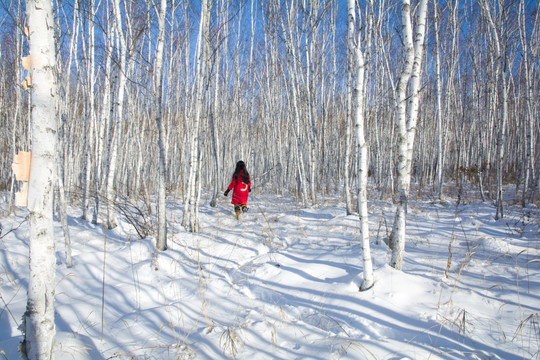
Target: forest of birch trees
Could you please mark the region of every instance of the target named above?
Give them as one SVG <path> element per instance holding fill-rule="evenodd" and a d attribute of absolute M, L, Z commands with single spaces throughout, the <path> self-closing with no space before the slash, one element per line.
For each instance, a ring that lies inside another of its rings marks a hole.
<path fill-rule="evenodd" d="M 339 193 L 344 199 L 358 187 L 358 161 L 351 112 L 351 75 L 347 50 L 347 1 L 331 0 L 91 0 L 53 2 L 58 88 L 58 190 L 72 206 L 81 207 L 84 218 L 114 228 L 120 203 L 140 204 L 148 213 L 164 212 L 166 199 L 172 199 L 185 208 L 184 226 L 190 231 L 198 231 L 198 208 L 206 193 L 214 205 L 229 181 L 236 160 L 245 160 L 250 171 L 255 191 L 289 194 L 306 206 L 316 204 L 328 194 Z M 537 201 L 540 173 L 540 62 L 540 19 L 536 0 L 450 0 L 427 2 L 424 48 L 419 65 L 418 109 L 409 178 L 415 190 L 439 199 L 460 186 L 475 187 L 483 199 L 494 202 L 494 217 L 504 217 L 503 186 L 513 186 L 522 205 Z M 400 185 L 396 182 L 400 140 L 399 113 L 396 104 L 405 53 L 400 1 L 356 1 L 358 38 L 363 51 L 363 107 L 366 163 L 371 196 L 398 199 Z M 29 52 L 24 1 L 0 0 L 0 190 L 14 193 L 20 187 L 11 170 L 14 154 L 31 149 L 29 77 L 21 61 Z M 411 1 L 413 24 L 421 2 Z M 166 237 L 164 222 L 157 229 Z M 348 205 L 348 211 L 357 211 L 356 206 Z"/>
<path fill-rule="evenodd" d="M 51 358 L 54 335 L 54 308 L 55 242 L 53 208 L 63 225 L 67 262 L 70 267 L 69 233 L 65 210 L 67 204 L 80 209 L 84 219 L 115 229 L 118 215 L 128 219 L 141 237 L 156 236 L 156 249 L 167 249 L 167 201 L 183 208 L 182 225 L 190 232 L 200 231 L 198 215 L 201 200 L 215 207 L 238 159 L 247 162 L 256 191 L 294 196 L 301 206 L 312 206 L 335 194 L 345 201 L 347 213 L 359 212 L 364 269 L 363 291 L 373 286 L 367 217 L 369 196 L 394 200 L 396 207 L 393 229 L 387 240 L 392 252 L 391 267 L 402 269 L 407 203 L 412 191 L 435 200 L 460 196 L 460 188 L 477 189 L 480 199 L 494 203 L 494 219 L 503 218 L 505 203 L 537 204 L 540 181 L 540 62 L 540 22 L 537 1 L 523 0 L 374 1 L 336 0 L 88 0 L 84 1 L 0 0 L 0 191 L 8 193 L 9 212 L 15 211 L 15 193 L 23 187 L 10 168 L 18 151 L 32 151 L 28 204 L 30 229 L 28 302 L 25 317 L 25 340 L 21 349 L 30 359 Z M 513 197 L 503 194 L 511 186 Z"/>

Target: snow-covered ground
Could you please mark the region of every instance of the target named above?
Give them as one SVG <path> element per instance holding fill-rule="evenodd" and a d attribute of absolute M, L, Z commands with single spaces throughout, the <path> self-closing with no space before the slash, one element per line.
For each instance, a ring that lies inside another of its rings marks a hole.
<path fill-rule="evenodd" d="M 411 201 L 408 216 L 406 253 L 403 272 L 396 271 L 388 266 L 390 254 L 384 242 L 393 220 L 394 208 L 390 202 L 370 202 L 370 229 L 376 284 L 366 292 L 357 291 L 363 270 L 358 217 L 345 215 L 344 204 L 335 199 L 322 200 L 319 207 L 301 208 L 291 198 L 252 194 L 249 212 L 237 221 L 226 198 L 214 209 L 205 197 L 200 211 L 201 233 L 186 233 L 181 226 L 182 212 L 177 202 L 169 201 L 169 250 L 155 255 L 155 239 L 140 239 L 126 220 L 115 230 L 105 232 L 101 226 L 82 221 L 78 209 L 70 209 L 70 226 L 74 267 L 67 269 L 61 225 L 57 223 L 56 359 L 500 359 L 540 359 L 540 249 L 540 213 L 538 208 L 505 207 L 505 219 L 495 221 L 493 204 L 470 201 L 456 205 L 455 200 L 442 203 Z M 0 359 L 18 359 L 17 346 L 22 338 L 19 328 L 26 303 L 29 230 L 25 210 L 19 209 L 16 214 L 6 218 L 5 193 L 0 204 L 0 274 L 1 296 L 0 327 Z"/>

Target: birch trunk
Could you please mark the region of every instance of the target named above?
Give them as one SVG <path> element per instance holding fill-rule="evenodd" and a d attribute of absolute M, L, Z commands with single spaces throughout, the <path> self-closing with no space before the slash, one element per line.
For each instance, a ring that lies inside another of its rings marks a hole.
<path fill-rule="evenodd" d="M 202 0 L 201 7 L 201 14 L 196 52 L 196 66 L 195 103 L 194 116 L 191 133 L 188 190 L 184 212 L 183 225 L 188 227 L 189 232 L 199 232 L 199 224 L 197 207 L 198 199 L 198 190 L 200 178 L 199 171 L 199 133 L 201 113 L 203 109 L 204 83 L 206 64 L 207 35 L 209 22 L 208 19 L 209 15 L 208 0 Z"/>
<path fill-rule="evenodd" d="M 505 133 L 508 113 L 507 106 L 507 81 L 505 71 L 506 55 L 501 53 L 501 49 L 500 36 L 492 16 L 490 8 L 487 0 L 482 0 L 480 4 L 481 5 L 483 14 L 486 19 L 491 35 L 490 41 L 493 49 L 493 56 L 495 63 L 495 72 L 493 78 L 494 83 L 497 83 L 499 76 L 501 76 L 502 83 L 501 96 L 502 110 L 500 119 L 493 120 L 497 123 L 496 156 L 496 211 L 495 220 L 504 217 L 503 204 L 503 163 L 505 139 Z M 495 111 L 496 103 L 492 110 Z"/>
<path fill-rule="evenodd" d="M 352 72 L 354 81 L 351 101 L 352 109 L 351 113 L 355 128 L 356 140 L 356 147 L 358 162 L 358 202 L 360 226 L 361 230 L 363 259 L 364 270 L 363 275 L 363 281 L 359 290 L 366 290 L 372 287 L 374 283 L 372 262 L 369 238 L 368 216 L 367 197 L 368 151 L 364 133 L 364 115 L 365 93 L 364 81 L 365 77 L 365 60 L 360 41 L 361 34 L 356 32 L 356 19 L 355 0 L 348 0 L 348 44 L 349 60 L 352 65 Z"/>
<path fill-rule="evenodd" d="M 88 102 L 84 127 L 84 147 L 85 147 L 83 163 L 83 197 L 81 206 L 83 213 L 82 218 L 88 221 L 88 209 L 90 193 L 91 165 L 92 149 L 96 149 L 91 145 L 95 143 L 94 129 L 96 120 L 95 99 L 95 38 L 94 22 L 95 18 L 94 0 L 89 0 L 87 5 L 88 9 L 88 43 L 87 76 Z M 98 186 L 97 182 L 93 186 Z"/>
<path fill-rule="evenodd" d="M 531 81 L 531 73 L 529 67 L 529 62 L 528 58 L 529 54 L 525 16 L 525 0 L 520 0 L 519 9 L 519 31 L 522 50 L 524 74 L 525 74 L 525 109 L 526 139 L 525 150 L 526 154 L 525 159 L 526 162 L 524 166 L 525 170 L 523 186 L 522 202 L 522 206 L 525 207 L 530 184 L 534 184 L 534 175 L 535 175 L 533 158 L 534 148 L 533 136 L 534 130 L 534 118 L 531 104 L 533 97 Z"/>
<path fill-rule="evenodd" d="M 345 153 L 344 176 L 344 187 L 346 202 L 346 214 L 349 215 L 353 214 L 353 198 L 351 192 L 351 170 L 350 172 L 352 152 L 351 150 L 352 144 L 351 136 L 352 118 L 352 98 L 353 84 L 352 80 L 353 64 L 353 59 L 352 55 L 349 55 L 348 64 L 347 87 L 346 104 L 347 108 L 345 129 Z"/>
<path fill-rule="evenodd" d="M 411 170 L 414 140 L 418 115 L 419 91 L 421 72 L 421 66 L 424 49 L 425 23 L 427 8 L 427 0 L 421 0 L 418 10 L 416 25 L 415 38 L 413 43 L 413 27 L 411 19 L 411 11 L 410 0 L 402 0 L 401 12 L 402 22 L 403 38 L 405 49 L 405 58 L 402 71 L 397 86 L 397 97 L 396 101 L 397 111 L 398 143 L 397 176 L 397 189 L 399 197 L 392 231 L 389 243 L 392 250 L 391 266 L 398 270 L 402 269 L 405 244 L 406 224 L 406 218 L 411 176 Z M 410 85 L 410 93 L 407 97 L 407 89 Z"/>
<path fill-rule="evenodd" d="M 292 93 L 291 95 L 294 117 L 295 125 L 296 145 L 298 160 L 296 163 L 297 173 L 297 181 L 299 190 L 301 191 L 303 204 L 306 205 L 308 198 L 304 161 L 304 147 L 302 139 L 301 122 L 301 116 L 299 100 L 299 91 L 300 81 L 298 80 L 299 72 L 297 65 L 298 61 L 294 40 L 294 26 L 296 26 L 296 20 L 293 16 L 297 6 L 293 3 L 286 8 L 287 18 L 287 27 L 281 17 L 281 26 L 286 46 L 288 51 L 287 58 L 290 67 L 288 76 Z"/>
<path fill-rule="evenodd" d="M 15 89 L 15 102 L 13 109 L 12 121 L 10 125 L 12 130 L 11 133 L 12 154 L 13 158 L 17 152 L 18 127 L 23 123 L 21 114 L 23 113 L 22 91 L 24 87 Z M 11 176 L 10 187 L 10 193 L 8 203 L 8 216 L 14 213 L 16 208 L 14 203 L 16 178 L 12 172 Z M 17 58 L 21 58 L 23 53 L 23 36 L 22 27 L 18 25 L 16 32 L 16 45 Z M 13 65 L 15 69 L 14 73 L 16 74 L 15 83 L 20 85 L 22 82 L 22 72 L 19 71 L 21 63 L 17 62 Z M 20 1 L 16 8 L 16 19 L 23 19 L 22 12 L 24 11 Z M 25 141 L 21 141 L 24 145 L 21 150 L 28 151 L 29 148 Z M 2 59 L 1 60 L 4 64 L 8 63 Z M 9 92 L 3 91 L 4 95 Z"/>
<path fill-rule="evenodd" d="M 66 260 L 66 264 L 67 268 L 71 268 L 73 266 L 71 254 L 71 240 L 66 209 L 67 205 L 65 198 L 64 188 L 62 180 L 58 175 L 57 192 L 57 196 L 56 198 L 58 201 L 57 205 L 60 219 L 64 235 L 65 252 Z M 56 173 L 59 174 L 59 168 Z"/>
<path fill-rule="evenodd" d="M 30 359 L 51 359 L 55 335 L 54 305 L 56 260 L 55 255 L 55 240 L 53 222 L 53 196 L 56 173 L 57 110 L 58 106 L 54 33 L 53 1 L 35 0 L 26 2 L 26 7 L 29 29 L 30 55 L 32 59 L 31 73 L 33 85 L 31 90 L 32 150 L 32 158 L 28 200 L 30 235 L 29 257 L 30 269 L 27 307 L 24 317 L 25 338 L 22 347 L 23 355 Z"/>
<path fill-rule="evenodd" d="M 66 159 L 69 155 L 68 149 L 73 146 L 70 137 L 66 135 L 67 121 L 69 114 L 71 105 L 71 83 L 70 81 L 72 64 L 75 57 L 75 65 L 78 72 L 80 70 L 76 60 L 77 48 L 78 50 L 77 42 L 79 31 L 79 4 L 77 3 L 73 9 L 72 32 L 69 49 L 69 57 L 66 66 L 64 83 L 65 87 L 62 92 L 62 85 L 58 90 L 62 95 L 59 99 L 60 115 L 58 120 L 57 143 L 57 179 L 55 195 L 56 205 L 58 212 L 58 217 L 61 223 L 64 235 L 65 251 L 67 265 L 68 269 L 72 267 L 71 254 L 71 240 L 69 230 L 67 215 L 67 207 L 64 183 L 69 176 L 66 176 L 65 171 L 67 163 Z M 86 145 L 86 127 L 83 133 L 84 139 L 83 141 Z M 59 73 L 63 73 L 61 66 L 58 67 Z M 85 201 L 84 190 L 83 191 L 83 202 Z M 86 119 L 84 122 L 86 126 Z"/>
<path fill-rule="evenodd" d="M 443 146 L 442 113 L 442 90 L 441 67 L 440 41 L 439 38 L 439 20 L 438 1 L 434 1 L 434 26 L 436 66 L 435 70 L 436 72 L 436 110 L 437 118 L 436 116 L 437 124 L 437 164 L 436 185 L 437 197 L 440 201 L 442 194 L 443 172 Z"/>
<path fill-rule="evenodd" d="M 220 86 L 221 64 L 221 57 L 223 54 L 218 52 L 216 47 L 215 52 L 214 69 L 214 86 L 213 101 L 210 107 L 209 122 L 210 130 L 212 141 L 212 150 L 214 158 L 215 168 L 215 178 L 213 182 L 214 186 L 212 199 L 210 204 L 212 207 L 216 207 L 218 198 L 222 191 L 222 164 L 220 148 L 220 141 L 219 126 L 217 120 L 221 109 L 220 104 L 222 103 L 220 97 L 221 92 Z M 228 6 L 225 1 L 221 1 L 220 4 L 222 16 L 222 20 L 225 24 L 229 15 Z M 224 34 L 215 35 L 220 39 L 227 37 L 227 25 L 225 25 L 223 30 Z"/>
<path fill-rule="evenodd" d="M 122 26 L 122 15 L 120 9 L 120 0 L 114 0 L 113 8 L 114 20 L 114 29 L 120 45 L 119 48 L 120 59 L 119 70 L 118 92 L 112 107 L 113 115 L 109 121 L 108 162 L 106 190 L 107 196 L 107 225 L 108 229 L 113 229 L 117 227 L 116 211 L 114 206 L 116 197 L 115 180 L 119 139 L 121 131 L 120 125 L 123 119 L 124 96 L 127 78 L 127 45 Z"/>
<path fill-rule="evenodd" d="M 107 38 L 107 46 L 104 82 L 102 88 L 103 95 L 102 104 L 101 121 L 96 122 L 95 171 L 94 198 L 95 203 L 93 212 L 92 223 L 97 224 L 99 219 L 99 214 L 100 200 L 103 178 L 103 161 L 105 141 L 105 131 L 111 123 L 111 72 L 114 37 L 114 30 Z M 107 151 L 105 162 L 108 163 L 108 153 Z M 110 18 L 106 21 L 110 22 Z"/>
<path fill-rule="evenodd" d="M 158 24 L 158 39 L 155 63 L 156 64 L 155 75 L 155 103 L 154 108 L 156 112 L 156 123 L 158 130 L 159 164 L 158 173 L 158 233 L 156 243 L 156 249 L 163 251 L 167 249 L 166 188 L 166 167 L 167 161 L 166 134 L 162 116 L 163 96 L 163 72 L 162 70 L 164 46 L 165 22 L 167 4 L 167 0 L 161 0 Z"/>
<path fill-rule="evenodd" d="M 107 219 L 107 229 L 115 229 L 117 225 L 116 219 L 116 215 L 114 207 L 115 198 L 116 196 L 114 186 L 117 156 L 117 144 L 118 132 L 120 131 L 118 126 L 115 127 L 114 107 L 117 105 L 111 104 L 111 113 L 108 120 L 107 141 L 107 156 L 105 172 L 106 179 L 105 183 Z M 113 98 L 113 102 L 116 100 L 117 96 Z"/>
<path fill-rule="evenodd" d="M 305 36 L 306 80 L 306 86 L 307 108 L 306 115 L 308 119 L 308 123 L 310 130 L 308 130 L 309 140 L 309 151 L 310 149 L 309 160 L 310 164 L 309 169 L 309 194 L 313 206 L 316 205 L 316 170 L 317 166 L 316 149 L 317 130 L 316 123 L 316 112 L 315 105 L 316 99 L 314 94 L 314 90 L 313 82 L 315 81 L 312 60 L 314 52 L 314 43 L 317 31 L 317 26 L 315 22 L 319 15 L 318 0 L 309 0 L 309 30 L 308 35 Z"/>

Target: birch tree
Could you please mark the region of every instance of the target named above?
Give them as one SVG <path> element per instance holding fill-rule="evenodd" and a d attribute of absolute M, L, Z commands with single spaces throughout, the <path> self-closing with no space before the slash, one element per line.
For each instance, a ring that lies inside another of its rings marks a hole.
<path fill-rule="evenodd" d="M 155 101 L 154 106 L 156 113 L 155 119 L 158 130 L 159 164 L 158 171 L 158 233 L 156 243 L 157 250 L 164 251 L 167 247 L 167 235 L 166 212 L 166 171 L 167 157 L 166 138 L 164 123 L 162 116 L 163 98 L 163 61 L 165 29 L 165 20 L 167 8 L 167 0 L 161 0 L 158 21 L 158 35 L 156 55 L 155 59 L 154 94 Z"/>
<path fill-rule="evenodd" d="M 525 171 L 524 176 L 522 202 L 522 206 L 526 206 L 527 198 L 530 183 L 534 184 L 534 178 L 535 174 L 534 167 L 534 160 L 533 156 L 534 152 L 534 140 L 533 136 L 534 132 L 534 118 L 532 108 L 532 103 L 533 99 L 531 79 L 531 73 L 529 61 L 529 47 L 527 37 L 527 31 L 525 15 L 525 0 L 520 0 L 519 7 L 519 31 L 523 60 L 523 70 L 525 85 L 525 114 L 526 134 L 525 151 L 526 155 L 524 167 Z"/>
<path fill-rule="evenodd" d="M 420 0 L 419 6 L 417 10 L 415 35 L 413 40 L 413 26 L 411 18 L 411 7 L 410 0 L 402 0 L 401 11 L 402 31 L 404 47 L 404 62 L 397 85 L 397 96 L 396 100 L 397 116 L 398 148 L 397 171 L 397 182 L 398 202 L 392 231 L 389 242 L 392 250 L 391 266 L 398 270 L 402 269 L 405 244 L 406 224 L 406 218 L 411 177 L 411 169 L 415 135 L 418 116 L 420 82 L 421 78 L 422 62 L 424 50 L 425 25 L 427 10 L 427 0 Z"/>
<path fill-rule="evenodd" d="M 293 133 L 296 138 L 296 147 L 298 160 L 296 161 L 297 175 L 297 182 L 302 194 L 302 200 L 303 204 L 307 204 L 308 199 L 307 184 L 304 156 L 304 146 L 301 123 L 302 117 L 300 100 L 300 80 L 298 79 L 300 75 L 300 71 L 298 67 L 299 60 L 296 47 L 300 37 L 297 33 L 297 27 L 298 17 L 297 12 L 299 7 L 295 1 L 290 4 L 287 4 L 285 8 L 286 18 L 284 22 L 284 16 L 281 17 L 281 28 L 288 54 L 286 58 L 289 65 L 289 70 L 287 78 L 289 79 L 291 91 L 290 96 L 293 109 L 295 127 Z"/>
<path fill-rule="evenodd" d="M 439 32 L 439 14 L 437 1 L 434 1 L 434 26 L 435 46 L 436 68 L 435 66 L 436 88 L 436 107 L 437 137 L 437 169 L 436 182 L 437 198 L 441 201 L 443 180 L 443 133 L 442 126 L 443 122 L 442 109 L 442 90 L 441 67 L 441 61 Z"/>
<path fill-rule="evenodd" d="M 88 221 L 88 200 L 90 193 L 91 165 L 92 151 L 92 143 L 96 119 L 95 100 L 95 33 L 95 0 L 90 0 L 87 2 L 88 26 L 86 35 L 88 40 L 87 49 L 88 56 L 86 62 L 86 78 L 88 101 L 86 115 L 84 121 L 84 130 L 83 134 L 84 138 L 83 142 L 85 150 L 85 154 L 83 160 L 83 182 L 82 187 L 83 197 L 81 203 L 83 213 L 82 218 Z M 94 186 L 98 187 L 97 181 Z"/>
<path fill-rule="evenodd" d="M 21 79 L 20 63 L 17 61 L 11 64 L 14 70 L 15 78 L 10 78 L 6 76 L 1 76 L 8 83 L 4 84 L 1 94 L 6 94 L 10 92 L 5 91 L 10 81 L 14 81 L 17 87 L 15 90 L 15 103 L 11 107 L 12 111 L 11 116 L 12 120 L 10 124 L 6 124 L 5 129 L 12 128 L 10 139 L 12 152 L 11 156 L 14 157 L 17 152 L 17 141 L 20 137 L 19 143 L 23 145 L 22 150 L 28 150 L 29 143 L 24 140 L 23 133 L 18 131 L 22 124 L 23 102 L 22 91 L 27 85 L 29 79 L 31 84 L 31 76 L 24 80 Z M 15 36 L 15 48 L 11 50 L 15 53 L 17 59 L 20 59 L 22 54 L 23 38 L 22 26 L 19 24 L 13 24 L 12 29 Z M 10 194 L 8 202 L 9 209 L 8 214 L 12 214 L 15 210 L 14 201 L 16 179 L 13 173 L 11 175 Z M 14 20 L 23 18 L 22 14 L 24 10 L 19 0 L 15 9 Z M 8 63 L 0 53 L 3 68 L 7 71 Z M 10 158 L 8 154 L 2 154 L 6 160 Z M 7 103 L 9 99 L 4 96 L 4 101 Z M 3 22 L 4 28 L 5 28 L 4 20 Z M 20 88 L 19 84 L 23 85 Z"/>
<path fill-rule="evenodd" d="M 352 63 L 353 58 L 352 54 L 349 54 L 349 60 L 347 80 L 347 87 L 346 104 L 347 108 L 345 130 L 345 153 L 344 176 L 344 186 L 346 206 L 346 214 L 349 215 L 353 214 L 353 197 L 351 191 L 352 174 L 351 174 L 352 142 L 352 97 L 353 81 L 352 74 L 353 70 Z M 350 53 L 353 50 L 349 50 Z"/>
<path fill-rule="evenodd" d="M 373 275 L 373 270 L 369 238 L 367 196 L 368 164 L 368 149 L 364 133 L 365 122 L 364 119 L 365 95 L 365 88 L 364 83 L 366 62 L 360 39 L 361 33 L 356 30 L 356 13 L 355 0 L 348 0 L 348 52 L 350 72 L 352 76 L 353 80 L 351 99 L 351 114 L 355 129 L 358 164 L 358 204 L 362 243 L 363 263 L 364 267 L 363 280 L 359 290 L 366 290 L 372 287 L 374 282 Z"/>
<path fill-rule="evenodd" d="M 183 221 L 183 225 L 188 227 L 189 231 L 194 232 L 199 232 L 198 210 L 197 207 L 199 199 L 200 173 L 200 159 L 199 136 L 200 123 L 203 109 L 204 85 L 207 64 L 205 60 L 208 46 L 208 32 L 210 7 L 207 0 L 202 0 L 201 7 L 201 13 L 199 27 L 199 33 L 196 48 L 196 56 L 194 114 L 191 133 L 190 146 L 188 192 L 185 205 Z M 210 0 L 210 5 L 214 1 Z"/>
<path fill-rule="evenodd" d="M 214 78 L 213 99 L 210 106 L 209 113 L 209 124 L 212 147 L 212 151 L 215 165 L 215 178 L 213 182 L 214 187 L 212 199 L 210 204 L 213 207 L 217 206 L 217 201 L 218 197 L 222 192 L 223 158 L 222 160 L 221 141 L 218 118 L 222 111 L 222 106 L 224 99 L 220 83 L 221 76 L 222 58 L 226 59 L 227 54 L 228 24 L 230 2 L 222 0 L 218 2 L 217 8 L 220 14 L 219 21 L 223 25 L 218 27 L 215 32 L 213 44 L 216 44 L 213 50 L 213 74 Z M 218 51 L 222 45 L 223 51 Z"/>
<path fill-rule="evenodd" d="M 119 51 L 120 56 L 119 67 L 119 76 L 117 96 L 112 108 L 114 116 L 109 119 L 108 144 L 107 179 L 106 185 L 107 201 L 107 225 L 108 229 L 114 229 L 117 225 L 116 212 L 114 206 L 116 195 L 114 186 L 115 182 L 119 138 L 121 133 L 119 124 L 122 122 L 124 111 L 124 96 L 126 87 L 128 66 L 127 61 L 127 41 L 123 30 L 122 21 L 122 14 L 120 10 L 120 0 L 114 0 L 113 6 L 114 22 L 114 30 L 116 37 L 120 44 Z M 114 124 L 117 125 L 115 130 Z"/>
<path fill-rule="evenodd" d="M 493 76 L 494 87 L 495 89 L 500 75 L 501 79 L 501 98 L 502 108 L 500 118 L 496 120 L 497 124 L 496 157 L 496 211 L 495 220 L 504 217 L 503 204 L 503 170 L 504 150 L 508 112 L 508 104 L 507 99 L 508 95 L 507 80 L 505 72 L 506 66 L 506 56 L 502 54 L 501 43 L 500 27 L 497 27 L 494 20 L 487 0 L 482 0 L 480 3 L 484 17 L 485 17 L 491 34 L 490 40 L 493 50 L 493 58 L 495 61 L 495 72 Z M 502 5 L 499 2 L 499 9 Z M 496 107 L 496 102 L 492 104 Z"/>
<path fill-rule="evenodd" d="M 58 102 L 57 91 L 55 37 L 54 31 L 53 4 L 51 0 L 31 0 L 26 2 L 26 13 L 27 17 L 32 81 L 31 96 L 32 106 L 31 110 L 32 128 L 32 158 L 28 200 L 30 235 L 29 257 L 30 271 L 28 282 L 28 292 L 27 307 L 24 317 L 24 329 L 25 337 L 22 348 L 23 355 L 30 359 L 51 359 L 55 335 L 54 305 L 55 291 L 55 276 L 56 264 L 53 219 L 53 194 L 55 185 L 57 150 L 56 146 L 57 136 L 57 120 Z"/>
<path fill-rule="evenodd" d="M 104 78 L 102 86 L 102 105 L 100 117 L 101 121 L 96 122 L 95 136 L 96 136 L 94 168 L 95 183 L 94 190 L 94 209 L 92 217 L 92 223 L 97 224 L 99 219 L 100 199 L 100 192 L 102 185 L 104 175 L 103 162 L 105 147 L 105 137 L 107 127 L 111 127 L 111 110 L 112 64 L 113 48 L 115 36 L 112 23 L 110 11 L 108 11 L 109 15 L 106 17 L 108 33 L 105 55 L 106 54 Z M 106 153 L 104 157 L 109 157 Z M 108 7 L 109 2 L 105 3 Z"/>
<path fill-rule="evenodd" d="M 309 0 L 308 4 L 309 8 L 308 18 L 306 21 L 306 33 L 304 37 L 305 46 L 305 87 L 307 107 L 305 115 L 308 119 L 307 123 L 309 143 L 309 195 L 312 201 L 312 205 L 316 205 L 316 182 L 317 156 L 316 151 L 317 141 L 317 133 L 316 118 L 317 114 L 316 107 L 316 99 L 314 81 L 315 83 L 314 74 L 314 61 L 312 60 L 314 56 L 314 45 L 317 39 L 318 28 L 320 23 L 319 5 L 319 0 Z M 302 7 L 306 7 L 305 3 Z"/>

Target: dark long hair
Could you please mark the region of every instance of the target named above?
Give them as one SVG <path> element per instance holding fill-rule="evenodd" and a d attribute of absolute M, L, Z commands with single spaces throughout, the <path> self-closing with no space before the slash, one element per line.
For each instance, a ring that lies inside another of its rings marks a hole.
<path fill-rule="evenodd" d="M 242 161 L 238 161 L 236 165 L 236 167 L 233 176 L 234 179 L 238 179 L 241 173 L 242 175 L 242 179 L 245 184 L 246 182 L 246 184 L 250 182 L 250 177 L 245 165 L 246 164 Z"/>

